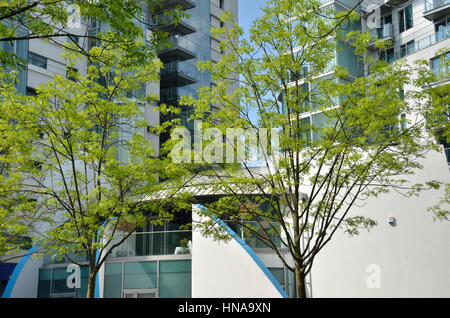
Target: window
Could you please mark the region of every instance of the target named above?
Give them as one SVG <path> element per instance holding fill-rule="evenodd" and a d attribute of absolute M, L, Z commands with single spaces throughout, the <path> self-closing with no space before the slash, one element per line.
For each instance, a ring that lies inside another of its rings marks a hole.
<path fill-rule="evenodd" d="M 392 15 L 390 14 L 385 16 L 380 19 L 380 25 L 383 26 L 389 24 L 393 23 L 392 22 Z"/>
<path fill-rule="evenodd" d="M 430 60 L 431 68 L 432 71 L 435 76 L 440 77 L 438 76 L 443 76 L 444 74 L 448 76 L 448 72 L 450 71 L 449 67 L 450 55 L 450 51 L 445 54 L 441 55 Z"/>
<path fill-rule="evenodd" d="M 217 28 L 222 26 L 221 23 L 220 19 L 216 17 L 211 15 L 211 19 L 210 23 L 212 28 Z"/>
<path fill-rule="evenodd" d="M 410 5 L 402 9 L 398 12 L 399 26 L 399 31 L 400 33 L 413 27 L 413 19 L 412 4 L 410 4 Z"/>
<path fill-rule="evenodd" d="M 450 32 L 450 18 L 448 18 L 435 24 L 435 26 L 436 42 L 441 41 L 448 37 Z"/>
<path fill-rule="evenodd" d="M 29 52 L 28 55 L 28 60 L 30 64 L 46 69 L 47 69 L 47 60 L 46 58 L 31 52 Z"/>
<path fill-rule="evenodd" d="M 216 51 L 221 52 L 220 42 L 218 40 L 211 38 L 211 48 Z"/>
<path fill-rule="evenodd" d="M 69 35 L 68 38 L 68 40 L 76 44 L 80 43 L 79 42 L 79 37 L 75 35 Z"/>
<path fill-rule="evenodd" d="M 36 96 L 37 94 L 36 90 L 34 89 L 36 88 L 28 87 L 26 89 L 26 95 L 29 96 Z"/>
<path fill-rule="evenodd" d="M 394 49 L 392 48 L 390 48 L 388 49 L 384 51 L 384 50 L 380 52 L 379 57 L 380 60 L 384 60 L 389 63 L 393 62 L 395 59 Z"/>
<path fill-rule="evenodd" d="M 75 73 L 78 73 L 78 70 L 74 68 L 71 67 L 67 67 L 66 75 L 67 79 L 72 80 L 70 81 L 74 81 L 76 80 L 75 75 Z"/>
<path fill-rule="evenodd" d="M 406 114 L 402 114 L 401 116 L 401 120 L 400 122 L 401 126 L 401 130 L 403 131 L 407 129 L 407 123 Z"/>
<path fill-rule="evenodd" d="M 414 40 L 412 40 L 407 43 L 400 46 L 401 56 L 402 57 L 408 54 L 410 54 L 414 52 L 415 50 L 415 44 Z"/>

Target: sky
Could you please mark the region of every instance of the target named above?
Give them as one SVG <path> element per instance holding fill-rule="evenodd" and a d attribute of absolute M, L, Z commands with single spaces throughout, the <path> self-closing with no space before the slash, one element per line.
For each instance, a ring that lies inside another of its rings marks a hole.
<path fill-rule="evenodd" d="M 239 8 L 239 25 L 247 31 L 251 27 L 251 23 L 263 13 L 260 8 L 264 6 L 267 0 L 238 0 Z"/>
<path fill-rule="evenodd" d="M 244 29 L 246 36 L 248 36 L 248 32 L 250 28 L 253 21 L 259 17 L 262 13 L 261 7 L 265 6 L 266 0 L 238 0 L 238 5 L 239 5 L 238 9 L 239 13 L 238 19 L 239 25 Z M 258 117 L 255 110 L 250 111 L 250 117 L 252 121 L 256 123 Z"/>

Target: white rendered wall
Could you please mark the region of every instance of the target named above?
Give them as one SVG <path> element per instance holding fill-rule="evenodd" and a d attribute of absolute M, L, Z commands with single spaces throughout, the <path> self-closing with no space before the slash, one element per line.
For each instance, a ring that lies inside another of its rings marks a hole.
<path fill-rule="evenodd" d="M 30 257 L 20 272 L 20 275 L 18 276 L 10 295 L 10 298 L 36 298 L 37 296 L 39 275 L 39 269 L 42 265 L 42 260 L 34 257 Z"/>
<path fill-rule="evenodd" d="M 418 197 L 405 198 L 394 191 L 389 194 L 371 199 L 363 206 L 353 210 L 353 215 L 366 215 L 378 221 L 378 226 L 369 232 L 363 231 L 355 238 L 339 232 L 332 240 L 317 256 L 312 273 L 312 283 L 313 297 L 450 297 L 450 222 L 434 222 L 427 208 L 438 202 L 444 195 L 443 189 L 436 191 L 425 191 Z M 414 175 L 414 182 L 423 182 L 433 179 L 450 182 L 450 173 L 444 153 L 430 153 L 425 162 L 423 170 Z M 396 226 L 388 225 L 388 219 L 391 215 L 397 219 Z M 379 277 L 376 276 L 379 269 Z"/>
<path fill-rule="evenodd" d="M 207 297 L 216 298 L 278 298 L 282 297 L 271 281 L 252 258 L 235 239 L 227 243 L 221 242 L 214 242 L 212 239 L 203 237 L 199 231 L 193 230 L 193 237 L 192 260 L 192 298 L 199 298 Z M 193 206 L 193 219 L 199 221 L 200 217 L 196 212 L 198 208 Z"/>

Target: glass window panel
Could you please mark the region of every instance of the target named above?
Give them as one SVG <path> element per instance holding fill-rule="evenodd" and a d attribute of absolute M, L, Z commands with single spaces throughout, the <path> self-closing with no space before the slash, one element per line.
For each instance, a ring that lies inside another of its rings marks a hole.
<path fill-rule="evenodd" d="M 326 127 L 327 125 L 327 119 L 323 113 L 312 115 L 313 138 L 313 141 L 319 141 L 321 137 L 322 133 L 322 129 Z"/>
<path fill-rule="evenodd" d="M 124 289 L 152 289 L 157 287 L 157 262 L 130 262 L 124 264 Z"/>
<path fill-rule="evenodd" d="M 405 23 L 406 29 L 409 29 L 413 27 L 413 17 L 412 4 L 405 8 Z"/>
<path fill-rule="evenodd" d="M 410 40 L 407 44 L 407 52 L 408 54 L 412 54 L 415 50 L 415 42 L 413 39 L 411 42 Z"/>
<path fill-rule="evenodd" d="M 68 288 L 67 283 L 67 276 L 71 274 L 66 271 L 66 268 L 56 268 L 58 269 L 53 269 L 52 286 L 52 293 L 72 293 L 76 291 L 73 289 Z"/>
<path fill-rule="evenodd" d="M 285 285 L 284 268 L 268 268 L 269 270 L 278 282 L 279 284 L 283 286 Z"/>
<path fill-rule="evenodd" d="M 191 298 L 191 260 L 184 260 L 182 261 L 160 261 L 160 274 L 159 297 L 164 298 Z"/>
<path fill-rule="evenodd" d="M 121 298 L 122 294 L 122 263 L 107 263 L 105 266 L 104 290 L 104 298 Z"/>
<path fill-rule="evenodd" d="M 287 293 L 290 298 L 296 298 L 296 287 L 295 276 L 294 272 L 287 270 L 287 275 L 286 273 L 287 279 L 285 286 L 285 289 Z"/>
<path fill-rule="evenodd" d="M 80 278 L 81 288 L 77 289 L 76 294 L 78 299 L 79 298 L 86 298 L 87 294 L 88 285 L 89 275 L 89 268 L 88 266 L 84 266 L 80 268 Z"/>
<path fill-rule="evenodd" d="M 405 29 L 404 15 L 404 11 L 402 10 L 401 9 L 398 13 L 399 25 L 399 31 L 400 33 L 404 31 Z"/>
<path fill-rule="evenodd" d="M 39 270 L 38 293 L 37 298 L 50 298 L 51 275 L 51 270 L 49 269 L 42 269 L 44 270 Z"/>
<path fill-rule="evenodd" d="M 28 57 L 29 63 L 30 63 L 36 66 L 47 69 L 47 60 L 46 58 L 31 52 L 28 53 Z"/>

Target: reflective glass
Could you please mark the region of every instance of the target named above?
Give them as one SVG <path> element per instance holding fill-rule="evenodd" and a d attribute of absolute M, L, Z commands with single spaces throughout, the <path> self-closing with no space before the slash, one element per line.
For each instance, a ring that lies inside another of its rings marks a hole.
<path fill-rule="evenodd" d="M 159 297 L 164 298 L 191 298 L 191 260 L 184 260 L 182 261 L 160 261 L 159 293 Z"/>
<path fill-rule="evenodd" d="M 157 288 L 157 262 L 130 262 L 124 264 L 124 289 L 152 289 Z"/>

